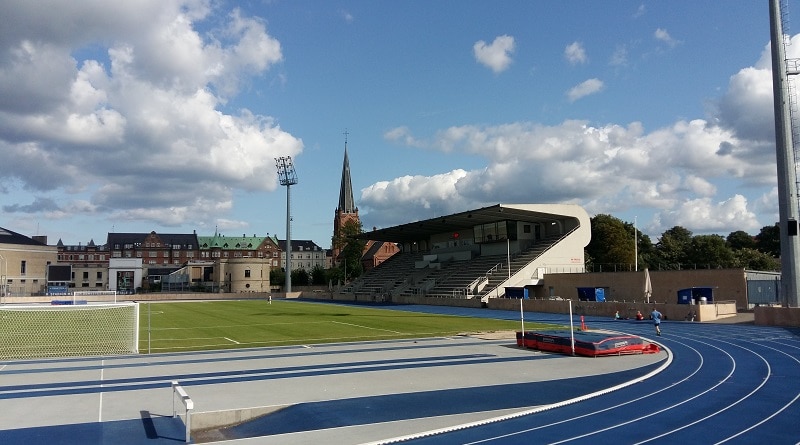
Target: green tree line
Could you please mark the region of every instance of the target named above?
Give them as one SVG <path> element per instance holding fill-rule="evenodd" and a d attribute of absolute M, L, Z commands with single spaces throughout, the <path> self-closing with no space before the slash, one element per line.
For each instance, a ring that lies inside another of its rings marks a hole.
<path fill-rule="evenodd" d="M 652 270 L 712 269 L 723 268 L 742 268 L 750 270 L 775 271 L 780 270 L 779 256 L 780 252 L 779 229 L 778 225 L 763 227 L 757 235 L 753 236 L 743 231 L 733 231 L 726 237 L 719 235 L 695 235 L 687 229 L 679 226 L 672 227 L 661 234 L 658 242 L 654 243 L 649 236 L 641 232 L 632 224 L 607 214 L 600 214 L 591 218 L 591 232 L 592 238 L 585 250 L 586 266 L 588 271 L 597 272 L 625 271 L 648 268 Z"/>

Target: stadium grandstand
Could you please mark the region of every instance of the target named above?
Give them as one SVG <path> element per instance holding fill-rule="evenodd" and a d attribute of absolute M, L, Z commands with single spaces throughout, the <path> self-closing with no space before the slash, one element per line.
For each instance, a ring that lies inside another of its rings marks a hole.
<path fill-rule="evenodd" d="M 584 273 L 584 249 L 591 237 L 589 216 L 581 206 L 565 204 L 498 204 L 492 206 L 365 232 L 359 235 L 359 239 L 397 243 L 400 251 L 344 288 L 344 292 L 375 301 L 391 301 L 392 297 L 406 295 L 454 298 L 478 298 L 485 302 L 490 298 L 503 298 L 509 292 L 524 294 L 524 289 L 542 285 L 542 279 L 545 273 Z"/>

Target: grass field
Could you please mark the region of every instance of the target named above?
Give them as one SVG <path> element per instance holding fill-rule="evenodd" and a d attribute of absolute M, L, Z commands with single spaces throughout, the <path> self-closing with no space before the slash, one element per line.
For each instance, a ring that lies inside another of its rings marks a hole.
<path fill-rule="evenodd" d="M 263 300 L 231 301 L 140 303 L 140 353 L 148 353 L 271 346 L 445 336 L 465 333 L 519 329 L 519 322 L 466 317 L 446 316 L 353 306 L 276 300 L 270 304 Z M 546 329 L 554 326 L 530 323 L 530 329 Z"/>

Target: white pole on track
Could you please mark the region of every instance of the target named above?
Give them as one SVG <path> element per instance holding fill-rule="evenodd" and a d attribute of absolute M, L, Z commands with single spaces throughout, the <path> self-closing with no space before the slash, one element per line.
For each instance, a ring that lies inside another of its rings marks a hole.
<path fill-rule="evenodd" d="M 571 350 L 573 357 L 575 354 L 574 328 L 572 306 L 572 300 L 569 300 L 569 313 L 570 323 L 571 345 Z"/>

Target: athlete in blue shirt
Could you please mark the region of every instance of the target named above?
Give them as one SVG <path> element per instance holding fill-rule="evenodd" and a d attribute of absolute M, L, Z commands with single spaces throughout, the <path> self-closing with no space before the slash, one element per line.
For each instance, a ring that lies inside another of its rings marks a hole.
<path fill-rule="evenodd" d="M 661 336 L 661 331 L 660 326 L 662 315 L 655 307 L 651 313 L 651 317 L 653 321 L 655 328 L 657 336 Z"/>

